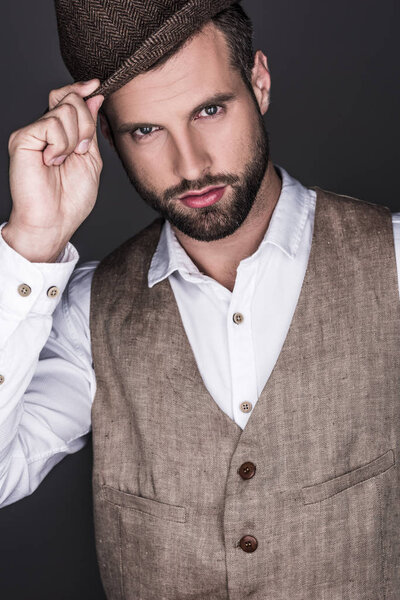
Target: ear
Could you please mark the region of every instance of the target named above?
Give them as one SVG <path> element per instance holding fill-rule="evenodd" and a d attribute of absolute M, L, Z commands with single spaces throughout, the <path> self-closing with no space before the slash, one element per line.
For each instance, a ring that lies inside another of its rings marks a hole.
<path fill-rule="evenodd" d="M 257 50 L 255 54 L 254 65 L 252 71 L 252 78 L 251 78 L 253 90 L 260 108 L 261 114 L 265 114 L 269 108 L 270 98 L 271 79 L 268 64 L 267 58 L 261 50 Z"/>
<path fill-rule="evenodd" d="M 100 109 L 98 116 L 100 120 L 100 128 L 103 135 L 107 140 L 111 146 L 113 149 L 114 147 L 114 142 L 112 133 L 110 125 L 108 119 L 105 114 L 101 112 L 101 110 Z"/>

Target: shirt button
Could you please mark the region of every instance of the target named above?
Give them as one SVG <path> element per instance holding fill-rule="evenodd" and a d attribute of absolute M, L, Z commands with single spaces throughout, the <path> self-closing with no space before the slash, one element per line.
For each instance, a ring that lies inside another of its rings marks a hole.
<path fill-rule="evenodd" d="M 256 538 L 252 536 L 248 535 L 241 537 L 239 544 L 242 549 L 243 550 L 248 553 L 254 552 L 257 548 L 258 546 L 258 542 Z"/>
<path fill-rule="evenodd" d="M 241 313 L 237 312 L 233 314 L 233 320 L 235 324 L 240 324 L 243 322 L 244 318 L 244 317 Z"/>
<path fill-rule="evenodd" d="M 239 475 L 245 480 L 251 479 L 255 474 L 256 470 L 256 466 L 251 462 L 246 462 L 242 464 L 238 470 Z"/>
<path fill-rule="evenodd" d="M 21 296 L 25 297 L 30 295 L 31 291 L 31 287 L 29 285 L 25 284 L 20 284 L 18 287 L 18 292 Z"/>
<path fill-rule="evenodd" d="M 240 405 L 240 410 L 244 413 L 249 413 L 252 409 L 252 403 L 250 402 L 242 402 Z"/>
<path fill-rule="evenodd" d="M 51 286 L 47 291 L 47 296 L 50 298 L 54 298 L 58 296 L 59 295 L 59 291 L 58 287 L 54 286 Z"/>
<path fill-rule="evenodd" d="M 4 383 L 5 379 L 6 378 L 2 375 L 0 375 L 0 385 Z"/>

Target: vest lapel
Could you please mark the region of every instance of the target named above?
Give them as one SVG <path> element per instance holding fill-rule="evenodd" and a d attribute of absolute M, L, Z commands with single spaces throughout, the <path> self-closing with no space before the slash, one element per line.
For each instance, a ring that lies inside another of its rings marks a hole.
<path fill-rule="evenodd" d="M 207 390 L 199 371 L 194 354 L 186 334 L 181 317 L 169 280 L 167 278 L 152 288 L 157 295 L 157 305 L 169 307 L 170 322 L 174 330 L 169 337 L 169 358 L 165 373 L 166 383 L 171 386 L 175 394 L 179 397 L 179 401 L 187 405 L 188 401 L 187 386 L 194 387 L 198 390 L 198 400 L 214 417 L 224 421 L 225 425 L 232 435 L 240 435 L 241 429 L 218 405 Z M 188 405 L 189 409 L 194 407 Z"/>

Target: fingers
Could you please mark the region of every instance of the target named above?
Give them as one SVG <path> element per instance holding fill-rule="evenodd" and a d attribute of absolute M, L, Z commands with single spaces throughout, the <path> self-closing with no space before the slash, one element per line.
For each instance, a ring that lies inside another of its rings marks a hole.
<path fill-rule="evenodd" d="M 93 138 L 97 145 L 97 128 L 96 128 L 99 110 L 104 100 L 104 95 L 97 95 L 88 99 L 85 103 L 92 116 L 92 118 L 95 124 L 94 133 Z"/>
<path fill-rule="evenodd" d="M 78 82 L 50 92 L 49 97 L 49 111 L 34 123 L 13 133 L 10 137 L 9 144 L 10 155 L 16 148 L 31 150 L 41 150 L 43 154 L 43 163 L 48 166 L 61 164 L 71 153 L 84 154 L 89 151 L 99 160 L 99 152 L 97 144 L 96 128 L 98 111 L 104 99 L 102 95 L 95 96 L 86 101 L 82 99 L 96 89 L 100 83 L 100 79 L 95 79 L 88 82 Z"/>
<path fill-rule="evenodd" d="M 73 92 L 82 97 L 83 98 L 88 95 L 92 93 L 100 84 L 100 80 L 98 78 L 83 82 L 76 82 L 72 84 L 67 85 L 57 89 L 51 90 L 49 94 L 49 101 L 48 105 L 50 111 L 61 102 L 69 93 Z"/>
<path fill-rule="evenodd" d="M 50 111 L 42 118 L 58 117 L 65 131 L 62 137 L 55 123 L 55 143 L 50 143 L 43 153 L 43 160 L 45 165 L 60 165 L 70 153 L 85 154 L 89 149 L 94 138 L 97 145 L 96 127 L 98 111 L 104 99 L 102 95 L 92 97 L 90 105 L 82 99 L 98 86 L 100 81 L 96 79 L 89 82 L 78 82 L 50 92 L 49 99 Z"/>
<path fill-rule="evenodd" d="M 104 99 L 103 95 L 97 95 L 82 103 L 81 99 L 93 93 L 100 84 L 100 80 L 98 78 L 83 82 L 77 82 L 51 91 L 49 95 L 49 111 L 71 98 L 79 98 L 78 102 L 73 102 L 77 107 L 87 107 L 95 124 L 97 123 L 98 111 Z M 82 124 L 80 120 L 78 124 Z M 88 117 L 87 112 L 85 117 Z"/>
<path fill-rule="evenodd" d="M 43 157 L 45 164 L 52 164 L 52 159 L 61 155 L 65 157 L 74 152 L 78 154 L 83 154 L 87 152 L 95 133 L 96 127 L 96 123 L 85 101 L 79 96 L 73 92 L 69 92 L 59 104 L 43 117 L 44 120 L 55 117 L 59 119 L 64 128 L 66 143 L 61 147 L 57 144 L 48 146 L 43 153 Z M 56 164 L 62 164 L 57 162 Z"/>
<path fill-rule="evenodd" d="M 43 126 L 47 144 L 43 152 L 43 161 L 47 166 L 56 165 L 60 165 L 74 150 L 79 142 L 79 137 L 78 114 L 73 104 L 68 103 L 64 103 L 51 111 L 39 121 L 44 121 Z"/>

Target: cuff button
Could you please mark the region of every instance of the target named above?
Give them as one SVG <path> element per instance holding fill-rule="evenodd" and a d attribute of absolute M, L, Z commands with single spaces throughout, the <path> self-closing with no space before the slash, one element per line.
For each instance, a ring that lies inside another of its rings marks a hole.
<path fill-rule="evenodd" d="M 47 296 L 50 298 L 54 298 L 58 296 L 59 295 L 59 291 L 58 287 L 54 286 L 51 286 L 47 291 Z"/>
<path fill-rule="evenodd" d="M 21 296 L 26 297 L 30 295 L 32 290 L 30 286 L 24 283 L 18 286 L 18 292 Z"/>
<path fill-rule="evenodd" d="M 5 379 L 6 378 L 2 375 L 0 375 L 0 385 L 4 383 Z"/>

